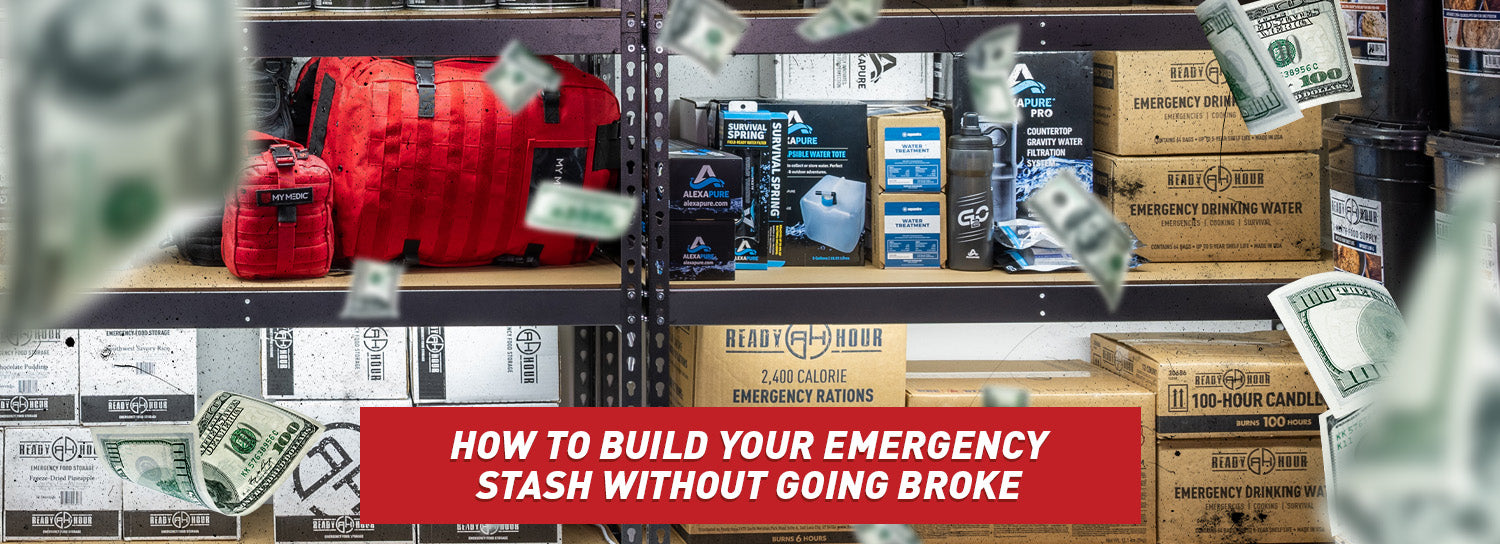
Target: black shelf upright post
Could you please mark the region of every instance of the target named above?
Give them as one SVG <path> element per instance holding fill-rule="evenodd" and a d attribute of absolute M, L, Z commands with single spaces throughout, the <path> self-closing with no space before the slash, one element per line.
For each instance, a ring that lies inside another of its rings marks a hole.
<path fill-rule="evenodd" d="M 643 67 L 646 85 L 647 118 L 645 127 L 648 144 L 646 148 L 647 166 L 646 174 L 650 188 L 647 199 L 649 213 L 648 232 L 650 238 L 646 282 L 648 297 L 646 359 L 645 372 L 647 389 L 645 399 L 647 407 L 668 407 L 669 376 L 667 371 L 670 334 L 668 312 L 670 281 L 670 264 L 668 240 L 671 222 L 669 203 L 668 162 L 667 142 L 669 137 L 668 113 L 668 54 L 659 40 L 669 0 L 645 0 L 646 63 Z M 652 525 L 649 532 L 655 535 L 658 528 Z"/>
<path fill-rule="evenodd" d="M 621 102 L 621 191 L 627 196 L 640 199 L 645 192 L 642 183 L 646 168 L 644 163 L 645 125 L 645 94 L 642 89 L 645 55 L 643 43 L 640 0 L 622 0 L 620 4 L 621 52 L 620 88 L 617 92 Z M 620 355 L 616 365 L 609 365 L 608 369 L 616 379 L 610 381 L 619 388 L 604 392 L 604 396 L 619 399 L 618 406 L 641 406 L 641 364 L 642 347 L 641 331 L 643 327 L 645 297 L 642 273 L 650 246 L 648 238 L 643 238 L 637 211 L 637 218 L 621 240 L 622 280 L 622 300 L 620 328 L 618 342 Z"/>

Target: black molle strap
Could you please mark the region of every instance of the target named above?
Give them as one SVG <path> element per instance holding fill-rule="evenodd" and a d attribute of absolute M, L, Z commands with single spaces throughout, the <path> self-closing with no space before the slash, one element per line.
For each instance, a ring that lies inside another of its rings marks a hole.
<path fill-rule="evenodd" d="M 543 91 L 542 96 L 544 115 L 544 122 L 548 124 L 555 124 L 560 123 L 560 92 L 556 91 Z"/>
<path fill-rule="evenodd" d="M 503 266 L 526 267 L 539 267 L 541 264 L 541 255 L 544 248 L 543 244 L 529 243 L 524 255 L 503 255 L 498 257 L 493 260 L 493 264 Z"/>
<path fill-rule="evenodd" d="M 319 96 L 315 110 L 307 148 L 312 155 L 322 155 L 328 128 L 329 117 L 336 89 L 336 84 L 334 79 L 331 75 L 325 74 L 323 82 L 319 89 Z"/>
<path fill-rule="evenodd" d="M 404 241 L 401 261 L 404 265 L 409 267 L 418 264 L 418 251 L 420 240 L 409 239 Z"/>
<path fill-rule="evenodd" d="M 620 123 L 616 122 L 596 127 L 592 165 L 592 170 L 618 170 L 620 161 Z"/>
<path fill-rule="evenodd" d="M 413 60 L 415 78 L 417 83 L 419 100 L 418 107 L 418 118 L 435 118 L 435 105 L 436 89 L 434 60 L 424 58 Z"/>

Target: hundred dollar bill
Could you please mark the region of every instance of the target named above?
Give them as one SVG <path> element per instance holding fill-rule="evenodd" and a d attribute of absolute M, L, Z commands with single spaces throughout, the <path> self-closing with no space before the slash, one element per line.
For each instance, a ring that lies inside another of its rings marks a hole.
<path fill-rule="evenodd" d="M 1332 534 L 1337 541 L 1350 543 L 1365 542 L 1375 529 L 1371 526 L 1370 507 L 1360 504 L 1353 493 L 1341 493 L 1351 482 L 1348 474 L 1352 460 L 1352 455 L 1363 434 L 1363 429 L 1367 422 L 1369 410 L 1357 410 L 1346 413 L 1327 411 L 1319 419 L 1325 475 L 1328 509 Z"/>
<path fill-rule="evenodd" d="M 517 40 L 511 40 L 500 53 L 500 61 L 484 75 L 487 82 L 498 98 L 510 112 L 518 112 L 523 108 L 542 91 L 557 91 L 561 83 L 561 76 L 548 63 L 533 55 Z"/>
<path fill-rule="evenodd" d="M 1302 118 L 1301 109 L 1256 31 L 1254 26 L 1236 0 L 1205 0 L 1195 11 L 1237 104 L 1250 134 L 1261 134 Z"/>
<path fill-rule="evenodd" d="M 1029 391 L 1023 388 L 992 385 L 986 385 L 983 389 L 983 406 L 988 407 L 1029 407 Z"/>
<path fill-rule="evenodd" d="M 1335 0 L 1262 0 L 1244 6 L 1248 18 L 1253 23 L 1273 62 L 1288 85 L 1300 109 L 1337 101 L 1359 98 L 1361 94 L 1339 5 Z"/>
<path fill-rule="evenodd" d="M 976 112 L 987 121 L 995 123 L 1012 123 L 1018 120 L 1010 77 L 1016 61 L 1016 53 L 1020 44 L 1020 28 L 1018 24 L 1011 24 L 994 29 L 982 35 L 969 45 L 965 52 L 971 97 Z"/>
<path fill-rule="evenodd" d="M 369 259 L 355 259 L 351 284 L 341 315 L 342 319 L 393 319 L 399 317 L 399 286 L 404 267 L 399 264 Z"/>
<path fill-rule="evenodd" d="M 661 43 L 668 48 L 692 58 L 711 73 L 717 73 L 727 61 L 748 27 L 748 22 L 726 5 L 716 0 L 678 0 L 671 3 L 665 18 L 664 28 L 660 36 Z"/>
<path fill-rule="evenodd" d="M 530 228 L 542 231 L 564 233 L 592 239 L 603 240 L 619 238 L 630 225 L 640 204 L 638 200 L 615 193 L 586 189 L 566 184 L 544 183 L 538 186 L 525 218 L 526 225 Z"/>
<path fill-rule="evenodd" d="M 1071 171 L 1063 169 L 1024 203 L 1029 210 L 1060 238 L 1064 249 L 1068 250 L 1091 277 L 1103 295 L 1111 311 L 1117 309 L 1123 295 L 1124 281 L 1134 251 L 1132 237 L 1097 198 L 1087 190 Z"/>
<path fill-rule="evenodd" d="M 881 0 L 835 0 L 797 27 L 797 32 L 808 42 L 817 42 L 844 35 L 872 26 L 877 20 L 882 4 Z"/>
<path fill-rule="evenodd" d="M 897 524 L 855 524 L 851 527 L 859 544 L 920 544 L 920 539 L 909 525 Z"/>
<path fill-rule="evenodd" d="M 229 515 L 240 516 L 252 512 L 267 500 L 291 475 L 325 429 L 318 422 L 281 407 L 232 393 L 217 392 L 200 410 L 191 425 L 160 425 L 95 428 L 94 433 L 104 463 L 121 478 L 168 495 Z"/>
<path fill-rule="evenodd" d="M 1344 272 L 1328 272 L 1303 278 L 1273 291 L 1269 298 L 1279 318 L 1283 322 L 1328 405 L 1335 410 L 1352 410 L 1368 403 L 1371 388 L 1387 375 L 1404 328 L 1400 311 L 1385 288 L 1372 280 Z"/>

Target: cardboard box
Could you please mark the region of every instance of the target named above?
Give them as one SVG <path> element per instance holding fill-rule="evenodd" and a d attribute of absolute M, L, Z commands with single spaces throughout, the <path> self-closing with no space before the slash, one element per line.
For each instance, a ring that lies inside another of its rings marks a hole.
<path fill-rule="evenodd" d="M 904 406 L 906 325 L 789 325 L 729 327 L 722 326 L 674 327 L 671 337 L 670 384 L 669 396 L 674 406 L 726 407 L 733 406 Z"/>
<path fill-rule="evenodd" d="M 781 54 L 760 56 L 759 81 L 759 96 L 776 99 L 815 100 L 838 99 L 880 102 L 924 102 L 932 95 L 931 76 L 925 53 L 839 53 L 835 54 Z"/>
<path fill-rule="evenodd" d="M 868 125 L 870 149 L 869 153 L 871 181 L 877 192 L 901 193 L 941 193 L 946 185 L 946 123 L 941 110 L 924 105 L 869 109 Z"/>
<path fill-rule="evenodd" d="M 513 544 L 561 544 L 562 525 L 535 524 L 425 524 L 417 527 L 417 542 L 432 544 L 500 543 Z"/>
<path fill-rule="evenodd" d="M 738 221 L 741 217 L 744 203 L 744 159 L 740 156 L 673 139 L 669 144 L 669 207 L 673 221 L 698 220 Z"/>
<path fill-rule="evenodd" d="M 1133 407 L 1141 409 L 1141 520 L 1140 524 L 1086 525 L 913 525 L 925 544 L 991 544 L 996 542 L 1090 544 L 1156 544 L 1156 463 L 1154 393 L 1107 371 L 1080 361 L 923 361 L 908 363 L 907 386 L 907 407 L 963 407 L 982 406 L 982 390 L 987 385 L 1024 388 L 1030 393 L 1030 405 L 1041 407 Z"/>
<path fill-rule="evenodd" d="M 1123 157 L 1101 152 L 1096 155 L 1096 190 L 1118 219 L 1127 224 L 1142 244 L 1136 253 L 1153 262 L 1315 260 L 1321 256 L 1321 215 L 1323 194 L 1319 190 L 1318 155 L 1305 153 L 1248 155 L 1148 157 Z"/>
<path fill-rule="evenodd" d="M 416 327 L 411 329 L 410 347 L 414 385 L 413 399 L 417 404 L 454 403 L 559 402 L 558 327 L 539 327 Z"/>
<path fill-rule="evenodd" d="M 736 224 L 732 221 L 672 221 L 669 239 L 669 276 L 672 281 L 693 281 L 734 280 L 736 267 L 734 245 Z"/>
<path fill-rule="evenodd" d="M 713 139 L 717 148 L 743 157 L 743 180 L 744 210 L 736 227 L 734 251 L 737 269 L 760 269 L 781 265 L 781 239 L 783 218 L 781 213 L 780 196 L 787 172 L 785 136 L 787 132 L 788 121 L 784 113 L 766 112 L 729 112 L 711 124 L 715 127 Z"/>
<path fill-rule="evenodd" d="M 1161 542 L 1191 543 L 1254 542 L 1264 544 L 1332 542 L 1325 515 L 1326 495 L 1322 454 L 1318 438 L 1300 439 L 1164 440 L 1158 442 L 1159 488 L 1158 492 L 1159 536 Z"/>
<path fill-rule="evenodd" d="M 881 268 L 917 268 L 940 269 L 945 265 L 947 257 L 945 210 L 945 194 L 879 193 L 871 204 L 871 259 L 875 266 Z"/>
<path fill-rule="evenodd" d="M 1121 333 L 1093 334 L 1091 344 L 1091 361 L 1157 393 L 1156 430 L 1159 438 L 1318 436 L 1318 416 L 1328 408 L 1285 330 L 1243 333 Z"/>
<path fill-rule="evenodd" d="M 335 400 L 340 399 L 409 399 L 407 367 L 407 328 L 366 327 L 362 328 L 284 328 L 262 329 L 263 395 L 269 399 Z"/>
<path fill-rule="evenodd" d="M 79 331 L 81 421 L 85 424 L 164 423 L 183 423 L 192 421 L 197 411 L 197 331 L 193 329 L 105 329 Z"/>
<path fill-rule="evenodd" d="M 4 490 L 4 540 L 117 540 L 121 539 L 120 522 L 122 480 L 100 462 L 97 448 L 90 431 L 82 427 L 9 428 L 5 433 Z"/>
<path fill-rule="evenodd" d="M 44 329 L 24 332 L 9 341 L 0 342 L 0 426 L 25 425 L 58 425 L 78 422 L 79 362 L 78 331 L 70 329 Z"/>
<path fill-rule="evenodd" d="M 123 485 L 122 531 L 125 540 L 238 540 L 240 536 L 240 518 L 218 513 L 195 504 L 134 484 Z"/>
<path fill-rule="evenodd" d="M 414 542 L 414 527 L 409 524 L 363 524 L 359 518 L 359 466 L 360 454 L 359 423 L 360 407 L 404 407 L 412 404 L 399 401 L 326 401 L 280 401 L 276 404 L 306 415 L 324 424 L 326 429 L 319 443 L 312 448 L 297 468 L 293 478 L 278 489 L 274 496 L 274 539 L 279 543 L 372 542 Z"/>
<path fill-rule="evenodd" d="M 1214 53 L 1207 50 L 1186 51 L 1096 51 L 1094 63 L 1095 143 L 1097 149 L 1119 155 L 1161 155 L 1304 151 L 1321 148 L 1320 118 L 1316 110 L 1305 112 L 1302 119 L 1263 134 L 1249 134 Z"/>
<path fill-rule="evenodd" d="M 687 544 L 776 544 L 799 543 L 826 544 L 844 544 L 857 542 L 849 525 L 827 525 L 759 524 L 755 525 L 715 524 L 680 524 L 675 526 L 677 530 Z"/>

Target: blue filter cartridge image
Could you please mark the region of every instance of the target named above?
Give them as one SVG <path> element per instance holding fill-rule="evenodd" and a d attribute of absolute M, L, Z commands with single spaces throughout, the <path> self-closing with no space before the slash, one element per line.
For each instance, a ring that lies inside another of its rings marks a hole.
<path fill-rule="evenodd" d="M 801 210 L 807 237 L 814 241 L 844 253 L 853 252 L 859 243 L 865 224 L 865 210 L 867 191 L 867 183 L 826 174 L 801 200 Z"/>

